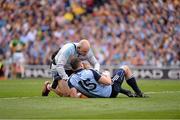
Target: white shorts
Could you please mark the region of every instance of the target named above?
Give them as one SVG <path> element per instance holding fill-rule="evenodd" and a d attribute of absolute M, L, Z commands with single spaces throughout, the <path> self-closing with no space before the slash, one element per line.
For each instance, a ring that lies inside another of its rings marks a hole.
<path fill-rule="evenodd" d="M 12 58 L 13 62 L 13 63 L 22 64 L 25 62 L 24 54 L 21 52 L 15 52 L 13 55 L 13 60 Z"/>

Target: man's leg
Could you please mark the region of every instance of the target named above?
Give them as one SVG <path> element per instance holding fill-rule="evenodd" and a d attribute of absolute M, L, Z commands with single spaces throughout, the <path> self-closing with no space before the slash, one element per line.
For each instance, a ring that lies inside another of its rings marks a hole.
<path fill-rule="evenodd" d="M 129 86 L 133 89 L 135 93 L 135 97 L 146 97 L 142 92 L 138 86 L 135 78 L 132 73 L 132 72 L 128 66 L 122 66 L 121 68 L 124 70 L 125 74 L 126 81 Z"/>
<path fill-rule="evenodd" d="M 57 85 L 56 89 L 53 89 L 51 86 L 53 85 L 49 82 L 51 81 L 45 81 L 44 86 L 42 93 L 42 96 L 48 96 L 50 91 L 52 91 L 58 95 L 60 96 L 64 96 L 61 91 L 62 89 L 59 88 L 59 84 L 62 84 L 59 82 L 62 80 L 58 81 L 58 87 Z M 62 86 L 63 85 L 61 85 L 61 86 Z"/>
<path fill-rule="evenodd" d="M 44 85 L 44 87 L 42 91 L 42 96 L 48 96 L 49 92 L 52 91 L 56 93 L 57 95 L 62 96 L 67 96 L 67 92 L 64 91 L 67 91 L 67 87 L 66 84 L 63 83 L 65 82 L 59 82 L 63 80 L 62 79 L 59 75 L 57 71 L 53 71 L 52 74 L 53 78 L 53 82 L 51 83 L 46 81 Z M 65 70 L 66 74 L 69 76 L 74 72 L 71 70 Z M 62 83 L 63 85 L 61 85 Z"/>
<path fill-rule="evenodd" d="M 50 91 L 50 87 L 49 87 L 51 83 L 49 81 L 45 81 L 44 84 L 42 91 L 42 96 L 48 96 L 48 95 Z"/>
<path fill-rule="evenodd" d="M 134 97 L 134 94 L 130 91 L 122 88 L 121 86 L 123 82 L 125 75 L 125 71 L 123 69 L 119 69 L 121 70 L 118 70 L 116 74 L 113 76 L 112 80 L 114 84 L 113 85 L 114 92 L 115 90 L 116 92 L 124 94 L 128 96 L 129 97 Z"/>
<path fill-rule="evenodd" d="M 137 84 L 135 77 L 132 76 L 132 77 L 126 80 L 127 84 L 132 87 L 132 88 L 135 92 L 135 96 L 138 97 L 143 97 L 143 94 Z"/>
<path fill-rule="evenodd" d="M 52 71 L 53 81 L 51 84 L 49 81 L 45 81 L 44 86 L 42 92 L 42 96 L 48 96 L 50 91 L 54 91 L 57 95 L 59 92 L 57 88 L 59 79 L 60 81 L 61 79 L 61 78 L 55 70 L 53 73 Z"/>
<path fill-rule="evenodd" d="M 129 97 L 134 97 L 135 95 L 129 90 L 127 90 L 121 87 L 120 92 L 121 93 L 128 96 Z"/>

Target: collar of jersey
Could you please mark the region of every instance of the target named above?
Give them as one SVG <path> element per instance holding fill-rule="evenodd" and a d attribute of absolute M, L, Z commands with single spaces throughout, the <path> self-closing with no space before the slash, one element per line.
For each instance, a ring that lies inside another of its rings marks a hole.
<path fill-rule="evenodd" d="M 84 69 L 82 68 L 81 68 L 77 70 L 73 73 L 77 73 L 82 71 Z"/>

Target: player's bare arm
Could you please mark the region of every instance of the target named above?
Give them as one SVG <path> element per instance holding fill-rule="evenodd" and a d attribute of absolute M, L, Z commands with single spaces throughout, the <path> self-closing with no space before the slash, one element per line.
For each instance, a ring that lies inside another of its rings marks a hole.
<path fill-rule="evenodd" d="M 110 76 L 102 75 L 100 79 L 99 78 L 99 83 L 107 85 L 111 85 L 112 84 L 112 80 L 111 80 Z"/>

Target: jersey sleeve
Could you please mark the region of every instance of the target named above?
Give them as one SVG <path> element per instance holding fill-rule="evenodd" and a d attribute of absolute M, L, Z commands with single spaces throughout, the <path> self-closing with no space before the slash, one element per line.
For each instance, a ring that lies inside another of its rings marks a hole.
<path fill-rule="evenodd" d="M 71 83 L 69 79 L 68 81 L 68 85 L 70 89 L 74 87 Z"/>
<path fill-rule="evenodd" d="M 100 81 L 99 80 L 101 77 L 101 75 L 96 71 L 92 69 L 90 69 L 92 72 L 96 81 Z"/>
<path fill-rule="evenodd" d="M 91 49 L 90 50 L 88 54 L 88 60 L 91 65 L 93 65 L 94 69 L 98 71 L 100 70 L 100 65 L 96 58 L 95 57 Z"/>

